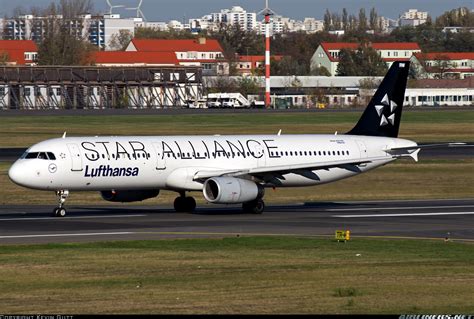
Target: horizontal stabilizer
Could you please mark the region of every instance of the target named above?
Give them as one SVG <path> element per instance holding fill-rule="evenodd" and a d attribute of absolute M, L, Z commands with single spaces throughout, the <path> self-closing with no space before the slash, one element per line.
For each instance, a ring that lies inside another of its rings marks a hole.
<path fill-rule="evenodd" d="M 455 142 L 457 143 L 446 143 L 432 144 L 418 145 L 406 147 L 392 148 L 388 151 L 404 150 L 423 149 L 443 148 L 450 147 L 468 147 L 470 146 L 466 144 L 468 143 Z"/>
<path fill-rule="evenodd" d="M 426 149 L 442 148 L 457 147 L 470 147 L 466 143 L 462 143 L 458 142 L 459 143 L 443 143 L 435 144 L 415 145 L 406 147 L 402 147 L 387 149 L 384 151 L 395 157 L 409 157 L 418 162 L 418 154 L 421 150 Z"/>

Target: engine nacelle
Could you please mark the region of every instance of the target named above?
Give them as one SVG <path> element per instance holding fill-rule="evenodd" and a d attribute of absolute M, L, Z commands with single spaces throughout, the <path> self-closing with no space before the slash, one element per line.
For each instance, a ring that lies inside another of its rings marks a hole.
<path fill-rule="evenodd" d="M 243 179 L 231 177 L 214 177 L 205 181 L 203 188 L 203 194 L 206 200 L 211 203 L 222 204 L 242 203 L 251 201 L 263 196 L 264 192 L 264 188 L 254 182 Z"/>
<path fill-rule="evenodd" d="M 158 196 L 160 190 L 119 190 L 115 191 L 114 189 L 109 191 L 100 191 L 101 195 L 104 200 L 112 202 L 132 202 L 141 201 Z"/>

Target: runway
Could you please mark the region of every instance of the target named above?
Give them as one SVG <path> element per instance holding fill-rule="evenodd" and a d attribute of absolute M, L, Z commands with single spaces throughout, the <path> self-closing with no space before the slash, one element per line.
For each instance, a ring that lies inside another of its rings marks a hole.
<path fill-rule="evenodd" d="M 457 199 L 453 200 L 392 201 L 339 202 L 323 202 L 286 205 L 273 205 L 269 203 L 264 214 L 260 215 L 246 214 L 242 213 L 239 206 L 222 206 L 206 205 L 199 207 L 194 214 L 184 213 L 176 213 L 169 207 L 135 206 L 78 206 L 68 207 L 68 216 L 64 218 L 50 217 L 52 206 L 0 206 L 0 244 L 50 243 L 120 240 L 218 237 L 264 235 L 301 236 L 333 236 L 336 230 L 350 230 L 354 240 L 361 236 L 396 238 L 434 238 L 442 240 L 447 237 L 453 240 L 474 241 L 474 199 Z"/>

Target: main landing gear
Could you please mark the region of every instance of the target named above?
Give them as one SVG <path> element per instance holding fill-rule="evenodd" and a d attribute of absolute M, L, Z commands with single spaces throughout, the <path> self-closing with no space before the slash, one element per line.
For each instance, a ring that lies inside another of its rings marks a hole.
<path fill-rule="evenodd" d="M 63 205 L 69 195 L 69 191 L 67 190 L 58 190 L 60 191 L 56 191 L 56 195 L 58 198 L 58 207 L 54 208 L 52 215 L 54 217 L 65 217 L 67 212 Z"/>
<path fill-rule="evenodd" d="M 257 214 L 261 214 L 263 213 L 265 208 L 265 204 L 262 198 L 258 198 L 252 201 L 243 203 L 242 206 L 243 212 L 248 213 Z"/>
<path fill-rule="evenodd" d="M 194 211 L 196 207 L 196 202 L 194 198 L 189 196 L 187 197 L 184 192 L 181 192 L 179 197 L 176 198 L 174 202 L 174 208 L 176 212 L 194 212 Z"/>

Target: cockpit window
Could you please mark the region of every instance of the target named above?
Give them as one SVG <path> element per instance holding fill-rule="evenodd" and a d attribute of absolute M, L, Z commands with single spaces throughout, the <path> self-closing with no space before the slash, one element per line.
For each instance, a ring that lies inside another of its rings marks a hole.
<path fill-rule="evenodd" d="M 24 153 L 22 157 L 20 158 L 27 159 L 33 159 L 56 160 L 56 158 L 54 154 L 50 152 L 31 152 L 27 153 Z"/>
<path fill-rule="evenodd" d="M 39 152 L 41 153 L 38 153 L 38 157 L 36 158 L 41 159 L 48 159 L 47 154 L 43 152 Z"/>
<path fill-rule="evenodd" d="M 39 153 L 37 152 L 31 152 L 26 154 L 25 159 L 34 159 L 38 158 Z"/>

